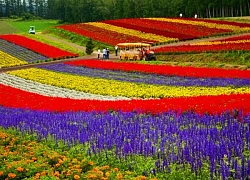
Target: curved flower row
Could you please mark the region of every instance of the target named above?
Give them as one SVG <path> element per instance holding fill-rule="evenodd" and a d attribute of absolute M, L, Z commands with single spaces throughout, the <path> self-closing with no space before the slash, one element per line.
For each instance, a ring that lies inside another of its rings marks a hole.
<path fill-rule="evenodd" d="M 0 51 L 0 68 L 15 66 L 23 65 L 28 64 L 27 62 L 20 60 L 4 52 Z"/>
<path fill-rule="evenodd" d="M 31 68 L 31 69 L 20 70 L 9 72 L 7 73 L 26 79 L 35 81 L 46 84 L 75 90 L 89 93 L 105 95 L 114 96 L 121 96 L 135 98 L 152 98 L 175 97 L 181 97 L 185 96 L 188 97 L 193 96 L 210 95 L 233 94 L 239 94 L 250 93 L 250 87 L 239 87 L 235 88 L 231 87 L 189 87 L 167 86 L 161 86 L 124 82 L 117 81 L 98 78 L 94 78 L 58 73 L 54 72 L 40 69 Z"/>
<path fill-rule="evenodd" d="M 44 84 L 29 80 L 24 79 L 19 77 L 8 74 L 4 73 L 0 74 L 0 82 L 4 85 L 9 86 L 23 90 L 29 92 L 35 93 L 46 96 L 53 97 L 69 98 L 74 99 L 81 99 L 100 100 L 127 100 L 130 98 L 121 97 L 105 96 L 94 94 L 86 93 L 59 87 Z"/>
<path fill-rule="evenodd" d="M 179 39 L 168 37 L 162 36 L 150 33 L 146 33 L 139 31 L 131 29 L 124 28 L 117 26 L 107 24 L 100 22 L 89 22 L 91 23 L 87 23 L 87 24 L 108 30 L 114 31 L 119 33 L 128 35 L 137 36 L 137 37 L 147 39 L 151 41 L 164 42 L 166 42 L 175 41 Z"/>
<path fill-rule="evenodd" d="M 43 56 L 25 48 L 14 44 L 10 42 L 6 41 L 2 39 L 0 39 L 0 50 L 13 56 L 21 60 L 25 61 L 29 63 L 40 61 L 40 60 L 44 61 L 49 58 L 44 56 Z"/>
<path fill-rule="evenodd" d="M 134 36 L 123 34 L 121 34 L 117 32 L 108 30 L 94 26 L 84 23 L 80 23 L 82 24 L 75 24 L 58 26 L 56 27 L 65 30 L 84 36 L 88 37 L 101 42 L 115 46 L 117 44 L 121 42 L 139 42 L 148 41 L 148 39 L 145 39 Z"/>
<path fill-rule="evenodd" d="M 237 22 L 230 21 L 224 20 L 217 20 L 206 18 L 202 19 L 204 18 L 191 18 L 192 21 L 201 22 L 213 23 L 217 24 L 226 25 L 234 26 L 245 27 L 250 27 L 250 24 L 249 23 Z M 190 18 L 180 18 L 183 20 L 190 20 Z M 170 18 L 173 19 L 181 19 L 179 18 Z"/>
<path fill-rule="evenodd" d="M 215 114 L 234 110 L 239 109 L 243 111 L 243 113 L 250 113 L 250 94 L 234 94 L 230 95 L 208 96 L 189 97 L 171 98 L 156 99 L 142 100 L 137 100 L 133 99 L 128 101 L 128 100 L 109 101 L 91 100 L 81 100 L 65 98 L 53 97 L 49 97 L 25 91 L 15 88 L 1 84 L 0 85 L 0 105 L 6 107 L 21 108 L 37 110 L 60 111 L 101 111 L 106 112 L 110 110 L 114 110 L 128 112 L 135 111 L 142 112 L 161 113 L 170 110 L 178 111 L 183 112 L 183 111 L 192 110 L 198 113 L 208 113 Z"/>
<path fill-rule="evenodd" d="M 120 62 L 103 61 L 95 60 L 78 60 L 80 61 L 65 62 L 65 64 L 76 66 L 82 66 L 92 68 L 103 69 L 114 70 L 118 70 L 128 72 L 137 72 L 149 74 L 155 74 L 173 76 L 173 75 L 180 76 L 190 77 L 221 78 L 238 78 L 249 79 L 250 77 L 250 71 L 246 70 L 240 70 L 212 68 L 206 68 L 184 67 L 177 66 L 161 65 L 156 65 L 140 64 L 136 63 Z"/>
<path fill-rule="evenodd" d="M 141 31 L 145 31 L 145 29 L 152 32 L 152 33 L 156 34 L 160 33 L 160 35 L 163 35 L 169 37 L 177 38 L 181 40 L 189 39 L 193 39 L 199 37 L 203 37 L 212 35 L 217 34 L 228 32 L 228 30 L 218 29 L 214 28 L 210 28 L 202 26 L 198 26 L 194 25 L 177 23 L 173 22 L 166 22 L 160 21 L 141 18 L 134 18 L 130 19 L 126 19 L 112 20 L 102 21 L 105 23 L 111 23 L 114 25 L 118 25 L 122 27 L 126 27 L 130 24 L 130 29 L 134 29 L 132 27 L 140 28 Z"/>
<path fill-rule="evenodd" d="M 250 43 L 250 40 L 234 40 L 236 41 L 231 40 L 229 41 L 208 41 L 202 42 L 191 44 L 190 44 L 191 46 L 196 45 L 220 45 L 231 44 L 235 44 L 235 45 L 239 44 Z"/>
<path fill-rule="evenodd" d="M 246 40 L 250 40 L 250 34 L 246 34 L 248 35 L 241 35 L 233 37 L 228 37 L 223 39 L 217 40 L 213 40 L 216 41 L 228 41 L 226 42 L 233 41 L 237 41 Z"/>
<path fill-rule="evenodd" d="M 194 25 L 203 26 L 211 28 L 223 29 L 228 30 L 235 32 L 246 32 L 250 31 L 250 27 L 244 27 L 233 25 L 223 24 L 217 23 L 213 23 L 201 21 L 193 21 L 192 19 L 188 20 L 180 19 L 162 18 L 148 18 L 148 19 L 167 22 L 172 22 L 185 24 L 189 24 Z"/>
<path fill-rule="evenodd" d="M 136 19 L 121 19 L 117 20 L 106 20 L 101 22 L 103 23 L 121 27 L 123 28 L 130 29 L 143 32 L 143 33 L 147 33 L 159 35 L 166 37 L 177 38 L 175 39 L 184 40 L 197 38 L 195 36 L 182 34 L 174 32 L 169 31 L 169 29 L 158 28 L 153 25 L 153 23 L 150 23 L 144 21 L 146 20 Z"/>
<path fill-rule="evenodd" d="M 175 46 L 173 47 L 167 46 L 155 49 L 155 53 L 192 53 L 211 52 L 229 51 L 240 50 L 245 51 L 249 51 L 250 49 L 250 42 L 240 42 L 238 43 L 215 43 L 210 45 L 208 42 L 208 44 L 204 43 L 206 44 L 185 45 Z"/>
<path fill-rule="evenodd" d="M 58 58 L 73 57 L 78 56 L 78 55 L 62 50 L 52 46 L 46 45 L 48 44 L 41 43 L 37 41 L 30 39 L 24 36 L 18 35 L 0 35 L 0 39 L 4 39 L 5 40 L 13 43 L 26 48 L 50 58 Z"/>
<path fill-rule="evenodd" d="M 73 74 L 83 76 L 93 77 L 97 77 L 107 79 L 118 80 L 120 81 L 131 82 L 149 84 L 154 84 L 172 86 L 204 86 L 208 87 L 217 86 L 250 86 L 250 79 L 230 78 L 200 78 L 188 77 L 172 76 L 153 74 L 150 73 L 146 74 L 138 72 L 130 72 L 130 73 L 118 70 L 109 70 L 90 68 L 79 66 L 70 65 L 63 63 L 48 65 L 40 65 L 39 68 L 50 70 L 58 72 Z"/>

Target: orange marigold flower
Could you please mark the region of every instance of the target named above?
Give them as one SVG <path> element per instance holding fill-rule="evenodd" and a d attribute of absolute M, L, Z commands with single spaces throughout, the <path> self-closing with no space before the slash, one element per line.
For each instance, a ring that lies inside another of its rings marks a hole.
<path fill-rule="evenodd" d="M 8 176 L 9 178 L 13 178 L 13 180 L 16 176 L 17 175 L 13 173 L 9 173 Z"/>
<path fill-rule="evenodd" d="M 118 172 L 120 170 L 118 168 L 114 168 L 114 171 Z"/>
<path fill-rule="evenodd" d="M 4 172 L 0 171 L 0 177 L 4 175 Z"/>
<path fill-rule="evenodd" d="M 41 171 L 41 176 L 45 176 L 46 174 L 46 172 L 44 170 L 42 173 Z"/>
<path fill-rule="evenodd" d="M 111 167 L 108 165 L 104 165 L 106 166 L 102 166 L 101 169 L 109 169 Z"/>
<path fill-rule="evenodd" d="M 53 174 L 57 177 L 61 176 L 60 175 L 59 171 L 57 171 Z"/>
<path fill-rule="evenodd" d="M 88 164 L 92 166 L 94 165 L 94 162 L 90 161 L 89 162 Z"/>
<path fill-rule="evenodd" d="M 96 179 L 98 177 L 94 174 L 88 174 L 88 179 Z"/>
<path fill-rule="evenodd" d="M 24 170 L 24 168 L 20 167 L 19 166 L 16 170 L 19 172 L 23 172 Z"/>
<path fill-rule="evenodd" d="M 122 179 L 123 177 L 124 176 L 120 173 L 118 173 L 117 176 L 118 179 Z"/>
<path fill-rule="evenodd" d="M 38 159 L 36 157 L 32 157 L 32 160 L 35 161 Z"/>
<path fill-rule="evenodd" d="M 138 180 L 146 180 L 146 177 L 144 176 L 139 176 L 135 179 Z"/>
<path fill-rule="evenodd" d="M 59 167 L 61 165 L 58 163 L 54 165 L 57 167 Z"/>
<path fill-rule="evenodd" d="M 80 179 L 80 176 L 78 175 L 74 175 L 74 179 L 76 180 Z"/>

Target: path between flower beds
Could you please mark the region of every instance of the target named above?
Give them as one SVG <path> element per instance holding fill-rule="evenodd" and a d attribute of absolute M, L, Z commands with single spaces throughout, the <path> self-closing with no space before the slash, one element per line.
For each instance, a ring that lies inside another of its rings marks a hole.
<path fill-rule="evenodd" d="M 35 67 L 42 64 L 55 64 L 68 61 L 82 60 L 85 59 L 97 59 L 97 53 L 95 50 L 91 55 L 87 55 L 79 57 L 73 58 L 63 59 L 47 62 L 32 64 L 25 65 L 21 66 L 12 67 L 4 68 L 0 69 L 0 73 L 2 73 L 13 70 L 23 69 L 28 68 Z M 250 35 L 250 33 L 241 33 L 243 34 L 226 35 L 218 37 L 211 37 L 207 38 L 190 40 L 184 41 L 162 45 L 152 47 L 152 49 L 153 49 L 166 46 L 175 46 L 188 44 L 192 43 L 196 43 L 200 42 L 218 40 L 223 39 L 229 37 L 236 37 L 244 35 Z M 73 43 L 66 40 L 61 39 L 53 36 L 51 36 L 48 34 L 42 34 L 42 36 L 46 36 L 45 37 L 54 41 L 56 41 L 72 46 L 81 51 L 84 51 L 84 53 L 86 49 L 87 48 Z M 119 57 L 114 54 L 110 54 L 110 60 L 118 60 Z"/>

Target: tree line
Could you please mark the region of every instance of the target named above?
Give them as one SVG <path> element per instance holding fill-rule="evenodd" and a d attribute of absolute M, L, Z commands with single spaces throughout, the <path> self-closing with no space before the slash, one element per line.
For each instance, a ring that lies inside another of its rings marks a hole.
<path fill-rule="evenodd" d="M 250 0 L 156 0 L 84 0 L 0 0 L 0 17 L 21 17 L 27 15 L 50 19 L 59 19 L 63 22 L 68 22 L 72 23 L 96 21 L 110 19 L 130 18 L 149 17 L 178 17 L 181 12 L 184 17 L 192 17 L 196 14 L 201 18 L 229 17 L 244 16 L 250 16 Z"/>

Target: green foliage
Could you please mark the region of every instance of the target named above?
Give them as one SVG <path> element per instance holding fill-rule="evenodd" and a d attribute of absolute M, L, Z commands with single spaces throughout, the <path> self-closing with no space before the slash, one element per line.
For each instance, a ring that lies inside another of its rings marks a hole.
<path fill-rule="evenodd" d="M 86 46 L 86 52 L 89 56 L 90 53 L 91 55 L 94 49 L 94 44 L 91 38 L 87 41 Z"/>
<path fill-rule="evenodd" d="M 57 20 L 24 20 L 26 21 L 18 20 L 7 20 L 6 23 L 7 23 L 11 26 L 15 28 L 20 32 L 24 33 L 28 33 L 30 26 L 35 26 L 36 33 L 37 32 L 41 32 L 45 30 L 50 27 L 55 27 L 53 26 L 59 25 Z"/>

